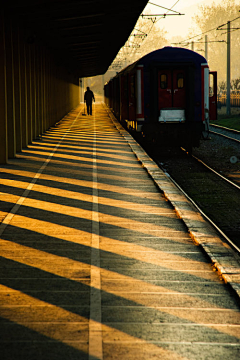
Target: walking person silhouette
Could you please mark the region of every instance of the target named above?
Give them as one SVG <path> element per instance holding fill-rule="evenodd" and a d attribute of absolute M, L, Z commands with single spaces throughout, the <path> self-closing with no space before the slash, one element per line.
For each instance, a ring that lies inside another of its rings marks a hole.
<path fill-rule="evenodd" d="M 91 88 L 87 87 L 87 90 L 84 95 L 84 101 L 86 102 L 87 108 L 87 114 L 90 115 L 88 114 L 92 115 L 92 101 L 93 99 L 95 103 L 95 99 L 94 94 L 90 89 Z"/>

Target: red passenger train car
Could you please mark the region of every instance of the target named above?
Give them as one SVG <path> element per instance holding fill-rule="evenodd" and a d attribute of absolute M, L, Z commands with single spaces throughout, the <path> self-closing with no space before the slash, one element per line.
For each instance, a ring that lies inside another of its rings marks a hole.
<path fill-rule="evenodd" d="M 106 105 L 114 112 L 115 116 L 129 128 L 137 132 L 141 132 L 146 138 L 160 145 L 177 145 L 190 149 L 194 146 L 198 146 L 203 131 L 208 129 L 209 119 L 216 120 L 217 108 L 217 72 L 209 72 L 209 67 L 205 58 L 194 51 L 175 47 L 165 47 L 148 54 L 124 69 L 106 84 L 104 88 Z"/>

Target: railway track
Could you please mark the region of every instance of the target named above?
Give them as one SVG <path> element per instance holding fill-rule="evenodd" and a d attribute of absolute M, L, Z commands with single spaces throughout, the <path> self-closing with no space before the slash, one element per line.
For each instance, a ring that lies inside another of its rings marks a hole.
<path fill-rule="evenodd" d="M 196 196 L 191 197 L 189 194 L 189 190 L 187 194 L 179 184 L 179 178 L 177 183 L 170 174 L 164 168 L 162 164 L 163 163 L 156 162 L 160 165 L 159 166 L 165 173 L 175 184 L 184 194 L 194 205 L 198 210 L 215 228 L 221 235 L 230 245 L 230 246 L 236 250 L 239 255 L 240 253 L 240 242 L 233 238 L 233 241 L 221 230 L 222 224 L 217 225 L 212 219 L 212 218 L 207 215 L 197 203 L 196 200 L 192 199 Z M 219 177 L 230 184 L 236 188 L 240 191 L 240 187 L 232 182 L 231 182 L 226 178 L 212 169 L 198 158 L 193 156 L 193 158 Z M 184 148 L 183 151 L 185 151 Z"/>
<path fill-rule="evenodd" d="M 209 127 L 209 133 L 221 136 L 231 141 L 233 141 L 240 144 L 240 131 L 232 129 L 231 129 L 217 125 L 215 125 L 211 124 Z"/>
<path fill-rule="evenodd" d="M 203 142 L 199 149 L 194 149 L 192 157 L 188 156 L 183 150 L 158 150 L 157 154 L 150 151 L 149 155 L 157 162 L 164 172 L 168 174 L 175 183 L 198 208 L 202 213 L 215 227 L 237 252 L 240 253 L 240 187 L 239 176 L 240 172 L 239 155 L 236 162 L 231 163 L 230 159 L 233 156 L 237 157 L 237 150 L 240 155 L 240 142 L 235 142 L 232 150 L 232 139 L 227 135 L 213 134 L 211 131 L 211 140 Z M 222 159 L 223 153 L 227 159 L 227 165 L 223 165 Z M 238 172 L 238 181 L 236 181 L 237 177 L 232 176 L 235 171 Z M 218 140 L 225 135 L 224 140 Z M 217 154 L 217 156 L 212 156 L 212 152 Z"/>

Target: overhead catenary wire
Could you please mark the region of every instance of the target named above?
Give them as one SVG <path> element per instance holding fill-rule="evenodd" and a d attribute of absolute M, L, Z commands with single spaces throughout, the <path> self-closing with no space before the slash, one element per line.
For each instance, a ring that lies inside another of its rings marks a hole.
<path fill-rule="evenodd" d="M 129 38 L 132 36 L 133 36 L 136 38 L 140 38 L 142 42 L 146 39 L 146 38 L 151 32 L 155 24 L 162 19 L 166 17 L 162 16 L 157 20 L 153 21 L 152 22 L 150 29 L 145 34 L 145 36 L 140 36 L 132 33 Z M 167 12 L 166 14 L 168 14 L 169 11 L 176 11 L 172 9 L 176 6 L 175 5 L 181 0 L 177 0 L 171 7 L 170 9 L 165 8 L 160 5 L 155 4 L 151 2 L 148 2 L 148 4 L 154 5 L 161 8 L 163 8 L 168 11 Z M 127 44 L 129 40 L 128 40 L 126 44 L 127 45 L 124 45 L 120 51 L 120 52 L 123 51 L 124 53 L 124 49 L 129 49 L 129 47 Z M 135 51 L 130 52 L 133 54 L 136 54 L 136 50 L 136 49 L 140 49 L 137 47 L 132 48 L 135 50 Z M 134 31 L 141 31 L 135 28 L 134 28 Z M 139 47 L 141 47 L 141 43 L 138 43 Z M 114 66 L 114 62 L 111 66 L 111 67 Z M 129 53 L 128 53 L 124 55 L 129 55 Z M 176 15 L 181 15 L 180 13 Z M 120 60 L 115 59 L 118 61 Z M 153 15 L 152 15 L 154 17 L 154 13 Z M 150 17 L 150 15 L 149 16 Z"/>
<path fill-rule="evenodd" d="M 179 45 L 189 41 L 195 38 L 203 35 L 215 30 L 227 30 L 225 29 L 220 29 L 220 27 L 227 25 L 227 23 L 223 23 L 225 24 L 219 25 L 218 26 L 205 31 L 199 34 L 193 36 L 187 39 L 181 41 L 176 44 L 180 44 Z M 240 18 L 240 16 L 239 16 L 234 19 L 229 21 L 230 23 L 234 21 L 235 21 Z M 240 28 L 236 28 L 238 29 L 234 29 L 236 30 L 240 29 Z M 232 33 L 232 28 L 231 31 Z M 223 35 L 222 33 L 221 35 Z"/>
<path fill-rule="evenodd" d="M 171 9 L 161 6 L 162 5 L 158 5 L 149 1 L 148 3 L 155 6 L 162 8 L 166 10 L 176 12 L 174 13 L 180 14 L 180 13 L 174 10 L 172 10 L 172 8 L 181 0 L 178 0 L 172 7 Z"/>
<path fill-rule="evenodd" d="M 228 24 L 228 21 L 227 23 L 223 24 L 218 26 L 216 30 L 221 30 L 220 27 L 222 27 Z M 230 21 L 229 20 L 230 23 L 240 18 L 240 16 L 239 16 L 234 19 Z M 226 29 L 221 29 L 224 30 L 228 30 Z"/>
<path fill-rule="evenodd" d="M 160 5 L 154 4 L 156 3 L 149 2 L 147 3 L 161 8 L 162 8 L 168 11 L 167 12 L 165 15 L 168 14 L 169 11 L 173 11 L 177 13 L 177 15 L 183 15 L 179 13 L 172 9 L 176 6 L 175 5 L 181 0 L 177 0 L 172 6 L 170 9 L 164 7 Z M 160 20 L 166 17 L 163 15 L 161 15 L 161 18 L 157 20 L 153 21 L 152 20 L 152 24 L 151 27 L 146 35 L 147 37 L 150 34 L 155 24 Z M 154 15 L 145 15 L 151 17 L 149 16 L 155 17 L 156 15 L 152 14 Z M 142 39 L 142 42 L 144 39 L 146 38 Z"/>

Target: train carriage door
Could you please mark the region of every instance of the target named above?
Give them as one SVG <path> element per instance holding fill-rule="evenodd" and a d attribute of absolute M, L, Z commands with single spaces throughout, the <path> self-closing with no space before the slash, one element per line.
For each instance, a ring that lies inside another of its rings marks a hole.
<path fill-rule="evenodd" d="M 163 69 L 165 70 L 160 70 L 158 73 L 158 104 L 159 110 L 163 108 L 168 108 L 172 107 L 172 81 L 171 70 L 167 70 Z"/>
<path fill-rule="evenodd" d="M 172 70 L 160 70 L 158 73 L 158 89 L 159 99 L 158 103 L 159 105 L 159 109 L 176 107 L 177 108 L 186 108 L 186 74 L 185 70 L 181 69 L 174 69 Z"/>
<path fill-rule="evenodd" d="M 172 88 L 173 98 L 173 102 L 172 106 L 174 107 L 183 108 L 185 109 L 186 105 L 186 75 L 185 70 L 181 69 L 177 70 L 178 69 L 174 69 L 172 72 Z"/>
<path fill-rule="evenodd" d="M 215 71 L 211 72 L 209 72 L 209 119 L 212 120 L 217 120 L 217 72 Z"/>
<path fill-rule="evenodd" d="M 136 87 L 135 80 L 136 82 L 135 75 L 136 74 L 131 74 L 129 77 L 129 119 L 130 121 L 134 121 L 135 120 L 136 110 Z"/>

